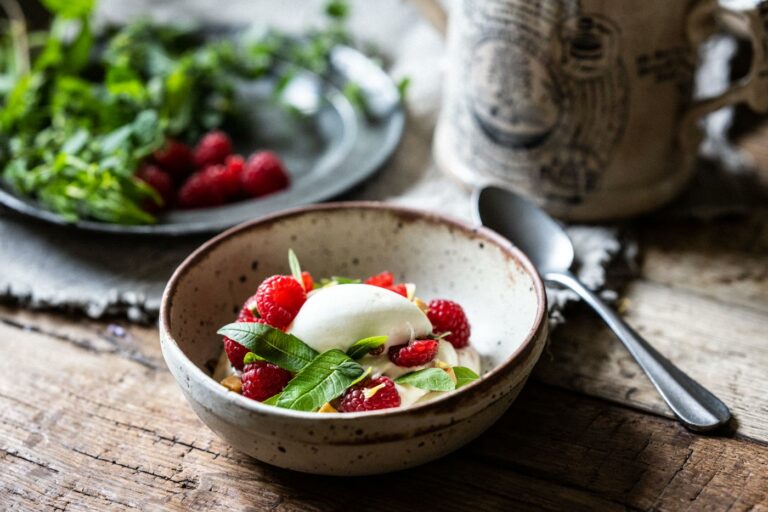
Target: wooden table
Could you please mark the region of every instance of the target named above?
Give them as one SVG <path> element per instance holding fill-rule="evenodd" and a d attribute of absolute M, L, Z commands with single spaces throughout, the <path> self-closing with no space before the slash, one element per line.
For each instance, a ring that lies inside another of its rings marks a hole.
<path fill-rule="evenodd" d="M 576 308 L 570 312 L 571 324 L 556 332 L 531 381 L 503 419 L 476 441 L 442 460 L 412 470 L 384 476 L 349 479 L 303 475 L 267 466 L 234 451 L 204 426 L 187 405 L 162 360 L 155 328 L 127 327 L 124 333 L 107 323 L 0 307 L 0 509 L 104 510 L 137 509 L 226 510 L 462 510 L 768 510 L 768 204 L 748 217 L 708 223 L 639 222 L 631 227 L 638 232 L 644 252 L 640 277 L 629 283 L 622 303 L 629 321 L 671 359 L 729 403 L 736 417 L 731 430 L 716 436 L 694 435 L 677 424 L 625 351 L 590 313 Z M 754 152 L 768 177 L 768 152 L 762 148 L 768 129 L 744 140 L 744 146 Z"/>

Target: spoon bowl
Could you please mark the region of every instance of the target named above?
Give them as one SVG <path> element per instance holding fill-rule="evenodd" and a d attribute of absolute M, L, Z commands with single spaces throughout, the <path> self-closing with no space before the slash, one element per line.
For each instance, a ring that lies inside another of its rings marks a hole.
<path fill-rule="evenodd" d="M 473 203 L 476 207 L 474 212 L 476 221 L 491 228 L 507 237 L 525 253 L 542 274 L 548 271 L 567 271 L 572 265 L 574 258 L 574 249 L 571 241 L 564 229 L 554 220 L 528 200 L 499 187 L 489 186 L 476 190 Z"/>

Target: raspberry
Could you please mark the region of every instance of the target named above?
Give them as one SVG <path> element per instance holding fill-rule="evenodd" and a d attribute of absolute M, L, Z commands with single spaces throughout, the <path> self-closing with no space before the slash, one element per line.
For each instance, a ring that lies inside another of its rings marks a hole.
<path fill-rule="evenodd" d="M 346 390 L 340 401 L 339 411 L 344 412 L 356 412 L 376 410 L 397 407 L 400 405 L 401 401 L 399 394 L 392 379 L 384 375 L 374 379 L 368 379 Z M 383 384 L 384 385 L 371 396 L 366 399 L 366 391 Z"/>
<path fill-rule="evenodd" d="M 171 176 L 166 172 L 154 165 L 147 164 L 140 167 L 136 174 L 136 176 L 157 191 L 163 202 L 162 206 L 167 207 L 172 204 L 175 198 L 175 188 Z M 152 201 L 147 206 L 150 211 L 156 209 L 158 205 Z"/>
<path fill-rule="evenodd" d="M 224 203 L 226 199 L 223 189 L 209 175 L 204 172 L 197 172 L 190 176 L 184 183 L 179 191 L 179 205 L 183 208 L 200 208 L 220 205 Z"/>
<path fill-rule="evenodd" d="M 364 281 L 364 284 L 381 287 L 388 287 L 394 285 L 394 277 L 392 273 L 387 271 L 381 273 L 374 276 L 370 277 Z"/>
<path fill-rule="evenodd" d="M 254 154 L 249 158 L 241 175 L 241 179 L 242 187 L 249 197 L 257 197 L 265 195 L 287 188 L 290 182 L 290 179 L 285 168 L 277 155 L 271 152 L 263 151 Z"/>
<path fill-rule="evenodd" d="M 223 165 L 212 165 L 207 167 L 202 171 L 211 186 L 217 188 L 222 196 L 227 199 L 231 199 L 237 196 L 240 190 L 240 176 L 235 167 L 231 167 Z"/>
<path fill-rule="evenodd" d="M 225 351 L 232 366 L 238 370 L 243 370 L 244 358 L 249 351 L 246 347 L 235 341 L 225 336 L 223 340 Z M 241 315 L 237 317 L 238 322 L 261 323 L 265 323 L 262 319 L 254 317 L 252 314 L 250 318 L 244 318 L 241 311 Z"/>
<path fill-rule="evenodd" d="M 247 322 L 251 322 L 256 321 L 257 317 L 255 313 L 257 311 L 256 300 L 256 296 L 254 295 L 247 300 L 246 300 L 241 309 L 238 316 L 238 321 Z"/>
<path fill-rule="evenodd" d="M 256 302 L 259 314 L 264 318 L 269 325 L 279 329 L 284 329 L 290 324 L 306 300 L 306 294 L 302 287 L 293 276 L 277 275 L 265 279 L 258 288 L 256 294 Z"/>
<path fill-rule="evenodd" d="M 427 315 L 433 326 L 433 332 L 439 334 L 448 332 L 452 333 L 444 339 L 452 343 L 455 348 L 461 348 L 469 345 L 470 330 L 470 326 L 465 313 L 460 305 L 450 300 L 433 300 L 429 304 Z"/>
<path fill-rule="evenodd" d="M 245 162 L 243 157 L 240 155 L 234 154 L 227 157 L 224 164 L 231 172 L 239 176 L 242 172 L 245 166 Z"/>
<path fill-rule="evenodd" d="M 408 298 L 407 288 L 406 288 L 405 284 L 400 283 L 395 285 L 384 287 L 387 289 L 403 296 L 404 297 Z"/>
<path fill-rule="evenodd" d="M 242 392 L 245 397 L 259 401 L 263 401 L 282 391 L 285 387 L 292 377 L 291 373 L 271 363 L 264 361 L 258 361 L 249 364 L 245 367 L 242 375 Z"/>
<path fill-rule="evenodd" d="M 398 366 L 405 367 L 411 367 L 425 365 L 434 359 L 438 351 L 438 341 L 431 339 L 416 340 L 408 344 L 394 346 L 389 348 L 389 359 Z"/>
<path fill-rule="evenodd" d="M 228 135 L 221 131 L 212 131 L 205 135 L 198 143 L 194 150 L 194 162 L 200 169 L 211 165 L 219 164 L 223 164 L 228 156 L 232 153 L 232 144 Z"/>
<path fill-rule="evenodd" d="M 302 276 L 303 286 L 306 293 L 311 292 L 314 288 L 314 282 L 312 277 L 310 273 L 304 270 L 301 274 Z"/>
<path fill-rule="evenodd" d="M 179 179 L 187 176 L 193 168 L 193 157 L 191 149 L 185 144 L 169 137 L 162 148 L 154 152 L 153 156 L 156 163 L 175 178 Z"/>

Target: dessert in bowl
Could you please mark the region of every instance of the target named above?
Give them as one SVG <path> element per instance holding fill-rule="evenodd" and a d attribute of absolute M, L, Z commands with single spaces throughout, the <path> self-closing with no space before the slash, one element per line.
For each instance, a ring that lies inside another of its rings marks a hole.
<path fill-rule="evenodd" d="M 522 388 L 547 339 L 546 302 L 542 283 L 525 256 L 493 232 L 424 212 L 373 203 L 338 203 L 297 209 L 239 226 L 206 243 L 180 266 L 167 286 L 161 310 L 160 333 L 165 360 L 195 412 L 207 425 L 235 447 L 260 460 L 282 467 L 315 473 L 347 475 L 380 473 L 409 467 L 442 456 L 478 436 L 507 409 Z M 242 366 L 264 367 L 282 362 L 253 341 L 291 335 L 314 350 L 306 362 L 290 369 L 277 393 L 250 398 L 221 385 L 222 371 L 232 373 L 233 362 L 222 356 L 222 339 L 216 332 L 226 325 L 221 333 L 238 338 L 253 355 Z M 311 290 L 292 317 L 273 320 L 263 304 L 250 312 L 263 322 L 232 322 L 242 313 L 243 303 L 272 275 L 299 285 L 288 268 L 285 256 L 291 248 L 301 257 L 301 266 L 316 276 L 353 276 L 365 281 L 382 275 L 383 268 L 392 272 L 393 284 L 337 283 Z M 345 369 L 348 380 L 332 393 L 306 400 L 278 401 L 295 379 L 326 353 L 339 357 L 324 368 Z M 472 333 L 456 345 L 450 341 L 461 329 L 448 332 L 428 313 L 434 300 L 459 304 Z M 383 382 L 382 375 L 393 382 L 425 369 L 454 387 L 431 391 L 410 383 Z M 394 388 L 400 401 L 385 408 L 347 407 L 341 404 L 346 394 L 357 390 L 357 405 L 391 395 Z M 379 345 L 355 352 L 355 343 L 377 337 Z M 415 294 L 404 285 L 397 292 L 389 289 L 403 283 L 417 283 Z M 432 355 L 429 360 L 419 359 L 425 351 Z M 470 354 L 460 360 L 457 353 Z"/>

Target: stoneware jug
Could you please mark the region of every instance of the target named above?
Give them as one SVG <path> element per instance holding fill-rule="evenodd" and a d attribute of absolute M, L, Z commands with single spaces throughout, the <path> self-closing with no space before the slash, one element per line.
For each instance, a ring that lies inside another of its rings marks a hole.
<path fill-rule="evenodd" d="M 603 220 L 636 215 L 658 207 L 679 194 L 691 177 L 701 134 L 697 123 L 703 115 L 724 106 L 742 102 L 759 111 L 768 111 L 768 68 L 766 64 L 768 5 L 742 10 L 728 9 L 711 0 L 459 0 L 452 3 L 448 19 L 447 82 L 434 142 L 434 154 L 438 167 L 472 187 L 495 182 L 531 197 L 556 217 L 580 221 Z M 723 30 L 752 40 L 753 56 L 749 73 L 721 95 L 701 100 L 693 98 L 693 84 L 699 48 L 708 37 Z M 417 2 L 430 20 L 440 28 L 446 19 L 438 3 L 422 0 Z"/>

